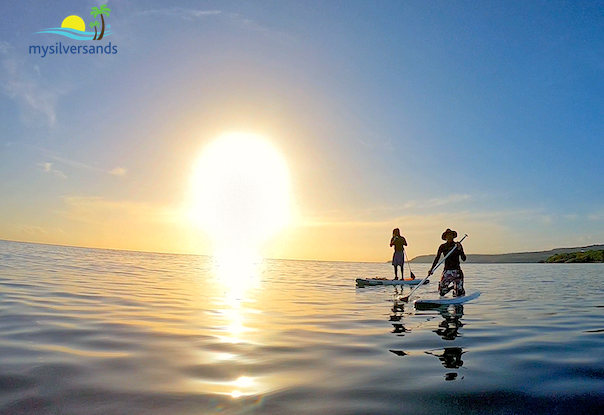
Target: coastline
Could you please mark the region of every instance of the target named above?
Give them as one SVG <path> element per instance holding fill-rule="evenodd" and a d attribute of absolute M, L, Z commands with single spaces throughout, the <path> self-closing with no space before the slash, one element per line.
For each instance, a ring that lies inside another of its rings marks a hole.
<path fill-rule="evenodd" d="M 599 244 L 580 247 L 560 248 L 544 251 L 497 254 L 467 254 L 467 259 L 464 263 L 539 263 L 544 262 L 554 255 L 558 255 L 576 253 L 599 250 L 604 250 L 604 244 Z M 428 255 L 421 255 L 409 260 L 413 263 L 431 263 L 434 259 L 434 254 Z"/>

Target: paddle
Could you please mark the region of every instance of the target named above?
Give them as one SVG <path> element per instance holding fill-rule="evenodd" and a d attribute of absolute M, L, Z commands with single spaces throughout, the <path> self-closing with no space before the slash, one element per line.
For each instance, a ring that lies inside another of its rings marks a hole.
<path fill-rule="evenodd" d="M 406 250 L 404 250 L 404 253 L 406 261 L 408 265 L 410 271 L 410 275 L 411 279 L 415 279 L 416 277 L 412 271 L 410 265 L 406 252 Z"/>
<path fill-rule="evenodd" d="M 445 262 L 446 259 L 454 252 L 457 247 L 457 245 L 455 245 L 452 250 L 448 252 L 444 257 L 428 274 L 407 296 L 401 298 L 402 301 L 407 302 L 408 300 L 415 291 L 424 284 L 425 280 L 427 280 L 440 265 Z M 464 236 L 458 243 L 460 243 L 468 236 L 466 233 Z"/>

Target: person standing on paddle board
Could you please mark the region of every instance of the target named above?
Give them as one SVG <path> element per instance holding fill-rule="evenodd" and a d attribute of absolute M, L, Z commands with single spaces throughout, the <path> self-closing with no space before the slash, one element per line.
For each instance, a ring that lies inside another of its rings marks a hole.
<path fill-rule="evenodd" d="M 450 256 L 446 258 L 443 273 L 439 285 L 439 292 L 442 297 L 453 289 L 453 297 L 466 295 L 463 287 L 464 277 L 460 265 L 460 260 L 465 261 L 466 257 L 461 243 L 453 241 L 457 236 L 457 232 L 450 229 L 446 229 L 441 238 L 447 242 L 440 245 L 433 263 L 428 275 L 432 275 L 432 269 L 436 266 L 441 254 L 445 256 L 455 247 L 455 251 Z"/>
<path fill-rule="evenodd" d="M 394 246 L 394 253 L 392 261 L 392 264 L 394 267 L 395 280 L 398 280 L 398 276 L 397 267 L 400 266 L 401 268 L 401 279 L 403 279 L 404 253 L 404 246 L 407 246 L 407 243 L 404 237 L 400 235 L 400 231 L 398 227 L 393 230 L 393 235 L 389 245 L 392 247 Z"/>

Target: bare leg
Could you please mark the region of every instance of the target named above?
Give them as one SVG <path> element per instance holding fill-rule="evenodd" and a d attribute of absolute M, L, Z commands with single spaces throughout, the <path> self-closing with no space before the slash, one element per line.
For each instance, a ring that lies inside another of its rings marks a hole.
<path fill-rule="evenodd" d="M 393 279 L 398 280 L 398 272 L 397 267 L 398 266 L 394 265 L 394 270 L 395 278 Z"/>

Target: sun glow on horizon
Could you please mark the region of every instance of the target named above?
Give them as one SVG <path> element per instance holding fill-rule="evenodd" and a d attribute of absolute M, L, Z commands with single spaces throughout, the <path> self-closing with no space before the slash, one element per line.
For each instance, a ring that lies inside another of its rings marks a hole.
<path fill-rule="evenodd" d="M 291 188 L 289 171 L 284 157 L 273 147 L 269 141 L 257 135 L 241 133 L 228 133 L 221 136 L 206 147 L 193 168 L 191 187 L 191 221 L 200 226 L 211 236 L 214 247 L 214 255 L 218 262 L 251 263 L 257 262 L 261 246 L 271 237 L 289 223 L 291 218 Z"/>

